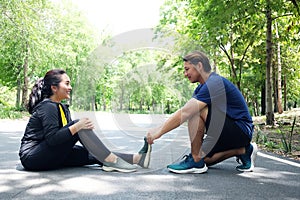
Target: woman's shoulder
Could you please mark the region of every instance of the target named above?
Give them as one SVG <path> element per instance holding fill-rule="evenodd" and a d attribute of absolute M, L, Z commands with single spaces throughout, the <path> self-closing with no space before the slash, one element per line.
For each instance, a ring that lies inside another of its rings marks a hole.
<path fill-rule="evenodd" d="M 57 103 L 52 101 L 48 99 L 45 99 L 39 103 L 35 108 L 34 110 L 39 111 L 50 111 L 57 108 Z"/>
<path fill-rule="evenodd" d="M 57 106 L 58 103 L 55 102 L 49 99 L 45 99 L 40 103 L 43 105 L 56 106 Z"/>

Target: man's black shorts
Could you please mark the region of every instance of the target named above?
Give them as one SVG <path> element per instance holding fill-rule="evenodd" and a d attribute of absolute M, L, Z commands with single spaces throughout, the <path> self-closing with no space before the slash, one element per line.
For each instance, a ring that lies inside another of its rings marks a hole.
<path fill-rule="evenodd" d="M 215 153 L 222 152 L 229 150 L 236 149 L 247 146 L 250 142 L 251 140 L 242 130 L 235 122 L 235 121 L 227 116 L 226 115 L 224 120 L 223 118 L 224 125 L 220 128 L 221 132 L 220 134 L 213 134 L 209 135 L 209 131 L 208 133 L 202 144 L 202 149 L 206 155 L 208 157 L 212 157 Z M 211 119 L 210 112 L 207 118 L 206 125 L 207 130 L 208 130 L 210 125 L 212 125 L 210 117 Z"/>

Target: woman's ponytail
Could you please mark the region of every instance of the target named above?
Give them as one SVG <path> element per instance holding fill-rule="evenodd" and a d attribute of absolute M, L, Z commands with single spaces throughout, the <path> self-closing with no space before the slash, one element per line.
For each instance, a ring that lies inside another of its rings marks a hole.
<path fill-rule="evenodd" d="M 41 78 L 37 80 L 32 89 L 31 93 L 29 97 L 29 101 L 27 107 L 29 113 L 32 114 L 33 110 L 33 109 L 37 104 L 43 100 L 44 96 L 42 92 L 44 84 L 44 80 L 45 79 Z"/>

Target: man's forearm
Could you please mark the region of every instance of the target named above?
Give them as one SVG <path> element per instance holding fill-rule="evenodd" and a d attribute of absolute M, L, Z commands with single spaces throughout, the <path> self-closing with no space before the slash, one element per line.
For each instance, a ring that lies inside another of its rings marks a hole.
<path fill-rule="evenodd" d="M 182 121 L 182 114 L 181 110 L 182 109 L 178 110 L 168 119 L 167 120 L 161 127 L 159 131 L 159 136 L 161 136 L 170 131 L 180 126 L 184 121 Z"/>

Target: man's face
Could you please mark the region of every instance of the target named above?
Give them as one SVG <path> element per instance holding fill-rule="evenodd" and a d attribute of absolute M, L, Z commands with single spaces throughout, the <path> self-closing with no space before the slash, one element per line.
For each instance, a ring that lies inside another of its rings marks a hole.
<path fill-rule="evenodd" d="M 191 83 L 199 82 L 200 74 L 198 70 L 198 69 L 197 65 L 195 65 L 189 62 L 190 61 L 185 61 L 184 64 L 184 73 L 185 77 L 187 77 Z"/>

